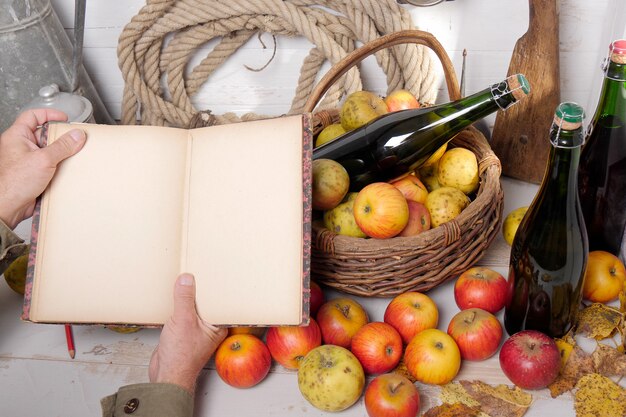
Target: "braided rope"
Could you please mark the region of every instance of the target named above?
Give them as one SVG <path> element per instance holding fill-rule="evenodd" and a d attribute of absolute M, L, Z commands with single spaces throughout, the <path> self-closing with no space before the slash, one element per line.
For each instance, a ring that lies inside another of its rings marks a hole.
<path fill-rule="evenodd" d="M 225 2 L 218 0 L 147 0 L 147 4 L 128 23 L 120 36 L 118 44 L 118 62 L 125 82 L 122 103 L 121 124 L 136 124 L 138 110 L 141 124 L 187 127 L 197 111 L 192 103 L 192 97 L 210 77 L 216 69 L 253 36 L 263 32 L 283 36 L 302 36 L 315 45 L 303 61 L 294 98 L 288 114 L 300 113 L 313 88 L 324 63 L 328 60 L 333 64 L 355 49 L 358 42 L 368 42 L 388 33 L 413 28 L 409 13 L 393 0 L 232 0 Z M 376 61 L 387 77 L 388 92 L 400 88 L 408 89 L 423 102 L 434 103 L 437 92 L 436 77 L 432 59 L 425 47 L 418 45 L 400 45 L 376 53 Z M 318 107 L 323 108 L 337 107 L 342 96 L 363 88 L 359 71 L 355 66 L 332 86 Z M 186 68 L 199 47 L 215 38 L 219 38 L 217 45 L 185 76 Z M 217 124 L 258 119 L 268 117 L 251 113 L 238 116 L 232 112 L 210 118 Z"/>

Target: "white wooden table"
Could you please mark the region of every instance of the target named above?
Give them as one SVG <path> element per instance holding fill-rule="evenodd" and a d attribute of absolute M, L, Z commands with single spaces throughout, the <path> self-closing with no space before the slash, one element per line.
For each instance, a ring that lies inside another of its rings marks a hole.
<path fill-rule="evenodd" d="M 80 417 L 101 415 L 99 399 L 113 392 L 122 385 L 147 381 L 147 366 L 152 352 L 158 341 L 159 329 L 146 329 L 130 334 L 119 334 L 102 327 L 73 326 L 77 357 L 72 361 L 68 356 L 63 326 L 33 324 L 20 321 L 22 299 L 5 285 L 0 283 L 0 416 L 23 417 Z M 200 376 L 196 399 L 196 416 L 281 416 L 302 415 L 313 416 L 336 415 L 317 410 L 302 397 L 298 389 L 296 373 L 274 364 L 268 377 L 255 387 L 243 390 L 233 388 L 222 382 L 211 363 Z M 547 390 L 532 392 L 535 400 L 527 416 L 574 416 L 571 394 L 551 399 Z M 464 362 L 457 379 L 478 379 L 493 384 L 510 383 L 499 368 L 497 355 L 483 362 Z M 505 192 L 505 214 L 517 207 L 529 204 L 537 189 L 536 185 L 504 178 L 502 182 Z M 452 316 L 458 312 L 452 293 L 453 281 L 440 286 L 428 293 L 440 308 L 439 328 L 445 331 Z M 499 234 L 480 264 L 488 266 L 505 275 L 508 264 L 509 248 Z M 366 309 L 372 321 L 381 321 L 389 298 L 376 299 L 355 297 Z M 438 403 L 437 396 L 439 387 L 419 384 L 423 411 Z M 361 398 L 354 406 L 338 414 L 346 417 L 367 415 Z M 18 227 L 19 234 L 27 235 L 29 224 L 28 220 Z M 327 290 L 327 298 L 338 297 L 339 293 Z"/>

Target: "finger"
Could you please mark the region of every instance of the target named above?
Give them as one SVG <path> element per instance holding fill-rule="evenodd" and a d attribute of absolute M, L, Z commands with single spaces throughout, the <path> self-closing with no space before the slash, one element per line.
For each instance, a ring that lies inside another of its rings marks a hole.
<path fill-rule="evenodd" d="M 50 162 L 55 166 L 62 161 L 80 151 L 86 142 L 86 135 L 84 131 L 77 129 L 73 129 L 61 136 L 51 144 L 41 150 L 49 159 Z"/>
<path fill-rule="evenodd" d="M 194 277 L 190 274 L 185 273 L 178 276 L 176 281 L 174 291 L 174 305 L 173 320 L 184 320 L 195 319 L 197 316 L 195 304 L 195 294 L 196 290 Z"/>
<path fill-rule="evenodd" d="M 37 127 L 48 121 L 67 121 L 68 117 L 64 112 L 54 109 L 31 109 L 23 112 L 17 117 L 14 124 L 19 124 L 27 126 L 33 133 L 37 128 Z"/>

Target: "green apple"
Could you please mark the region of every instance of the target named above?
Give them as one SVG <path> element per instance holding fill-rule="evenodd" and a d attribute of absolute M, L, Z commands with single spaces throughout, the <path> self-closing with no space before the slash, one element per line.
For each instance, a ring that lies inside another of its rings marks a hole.
<path fill-rule="evenodd" d="M 316 148 L 326 143 L 331 141 L 347 132 L 340 123 L 335 123 L 325 127 L 318 135 L 316 139 L 315 146 Z"/>
<path fill-rule="evenodd" d="M 387 106 L 382 98 L 372 92 L 366 91 L 358 91 L 349 95 L 341 107 L 340 112 L 340 116 L 341 124 L 346 131 L 355 129 L 388 112 Z"/>

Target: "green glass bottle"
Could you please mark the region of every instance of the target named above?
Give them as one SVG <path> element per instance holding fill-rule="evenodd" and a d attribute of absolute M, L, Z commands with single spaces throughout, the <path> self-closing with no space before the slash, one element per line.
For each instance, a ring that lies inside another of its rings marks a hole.
<path fill-rule="evenodd" d="M 456 101 L 431 107 L 403 110 L 386 114 L 361 127 L 349 132 L 313 150 L 313 159 L 328 158 L 341 163 L 347 170 L 351 180 L 350 189 L 356 192 L 371 182 L 387 181 L 413 171 L 426 161 L 430 155 L 469 125 L 500 109 L 506 109 L 529 94 L 530 87 L 526 78 L 520 74 L 510 77 L 479 92 Z"/>
<path fill-rule="evenodd" d="M 544 177 L 538 192 L 519 226 L 512 244 L 508 280 L 510 297 L 505 308 L 504 320 L 505 328 L 510 335 L 525 329 L 539 330 L 553 337 L 561 337 L 569 330 L 580 306 L 584 276 L 588 254 L 587 234 L 578 196 L 577 172 L 584 135 L 582 126 L 583 108 L 575 103 L 562 103 L 557 107 L 550 133 L 551 148 Z"/>
<path fill-rule="evenodd" d="M 606 64 L 603 85 L 598 106 L 589 127 L 587 139 L 582 151 L 579 169 L 579 194 L 587 228 L 590 251 L 603 250 L 620 257 L 622 261 L 626 261 L 626 40 L 618 40 L 611 43 L 609 57 Z"/>

